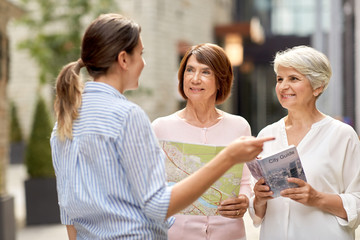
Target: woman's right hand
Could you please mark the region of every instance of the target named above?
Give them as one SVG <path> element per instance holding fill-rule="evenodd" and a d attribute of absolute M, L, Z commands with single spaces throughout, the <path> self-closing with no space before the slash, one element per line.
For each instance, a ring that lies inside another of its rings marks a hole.
<path fill-rule="evenodd" d="M 238 138 L 232 142 L 231 142 L 229 146 L 225 148 L 225 150 L 230 157 L 236 162 L 234 163 L 242 163 L 246 162 L 251 161 L 260 153 L 262 152 L 263 148 L 263 143 L 267 141 L 270 141 L 275 139 L 274 137 L 270 137 L 256 138 L 252 136 L 245 136 Z"/>
<path fill-rule="evenodd" d="M 265 180 L 262 178 L 258 180 L 254 187 L 255 198 L 254 199 L 253 205 L 254 207 L 255 213 L 258 217 L 263 218 L 265 214 L 268 200 L 273 199 L 272 194 L 273 196 L 273 192 L 271 191 L 269 186 L 265 184 Z"/>

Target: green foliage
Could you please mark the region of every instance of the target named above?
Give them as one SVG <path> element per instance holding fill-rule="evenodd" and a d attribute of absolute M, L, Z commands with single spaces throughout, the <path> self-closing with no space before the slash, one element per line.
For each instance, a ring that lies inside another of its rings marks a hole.
<path fill-rule="evenodd" d="M 32 131 L 28 143 L 26 151 L 25 161 L 29 175 L 33 178 L 41 178 L 54 177 L 54 171 L 52 163 L 51 150 L 49 141 L 52 129 L 52 127 L 48 111 L 47 110 L 46 105 L 43 99 L 39 98 L 37 102 L 36 108 L 33 121 Z"/>
<path fill-rule="evenodd" d="M 21 127 L 20 126 L 17 114 L 17 110 L 16 106 L 12 101 L 10 108 L 11 108 L 10 131 L 10 142 L 13 143 L 20 142 L 23 140 Z"/>
<path fill-rule="evenodd" d="M 89 24 L 89 19 L 93 19 L 102 13 L 118 11 L 114 0 L 68 0 L 64 1 L 52 0 L 22 0 L 24 9 L 28 9 L 30 5 L 32 9 L 36 9 L 36 11 L 29 11 L 19 22 L 29 28 L 32 33 L 30 37 L 19 44 L 19 48 L 28 50 L 31 55 L 36 61 L 40 68 L 40 83 L 44 84 L 54 80 L 63 66 L 70 62 L 75 61 L 80 57 L 80 53 L 81 39 L 86 26 Z"/>

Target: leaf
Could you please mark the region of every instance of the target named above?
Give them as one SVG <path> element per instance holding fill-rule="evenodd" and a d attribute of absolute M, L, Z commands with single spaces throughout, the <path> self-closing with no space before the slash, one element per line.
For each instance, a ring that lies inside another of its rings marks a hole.
<path fill-rule="evenodd" d="M 81 21 L 84 19 L 88 19 L 88 17 L 96 17 L 101 13 L 117 11 L 117 6 L 115 0 L 96 0 L 92 1 L 84 0 L 70 0 L 66 1 L 48 0 L 22 0 L 23 4 L 23 8 L 27 9 L 27 14 L 18 22 L 31 30 L 32 34 L 26 39 L 19 44 L 19 48 L 26 50 L 30 53 L 31 57 L 35 60 L 40 68 L 39 81 L 41 85 L 51 82 L 55 79 L 62 67 L 70 62 L 75 61 L 80 57 L 80 51 L 82 35 L 89 22 Z M 32 9 L 38 9 L 38 11 L 32 11 Z"/>

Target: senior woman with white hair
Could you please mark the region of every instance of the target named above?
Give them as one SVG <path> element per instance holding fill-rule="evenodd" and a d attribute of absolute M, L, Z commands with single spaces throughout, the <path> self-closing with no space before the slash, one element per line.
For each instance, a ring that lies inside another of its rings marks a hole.
<path fill-rule="evenodd" d="M 300 187 L 287 189 L 281 192 L 281 197 L 273 198 L 270 189 L 261 178 L 254 186 L 255 197 L 250 202 L 250 213 L 256 226 L 261 224 L 260 239 L 335 239 L 354 239 L 356 230 L 360 220 L 360 145 L 358 136 L 351 126 L 334 119 L 318 110 L 315 104 L 318 98 L 326 88 L 332 73 L 330 63 L 324 54 L 310 47 L 304 46 L 299 46 L 276 53 L 274 61 L 274 68 L 276 75 L 276 91 L 277 97 L 282 107 L 288 110 L 288 115 L 261 130 L 258 136 L 275 136 L 277 140 L 265 144 L 262 155 L 273 153 L 290 145 L 296 145 L 308 182 L 295 178 L 288 178 L 289 182 L 295 183 Z"/>

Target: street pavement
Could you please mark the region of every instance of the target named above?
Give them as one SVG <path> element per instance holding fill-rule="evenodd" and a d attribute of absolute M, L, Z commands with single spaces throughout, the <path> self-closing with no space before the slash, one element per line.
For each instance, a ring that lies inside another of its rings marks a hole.
<path fill-rule="evenodd" d="M 25 195 L 24 182 L 27 177 L 26 167 L 22 164 L 10 164 L 7 170 L 7 190 L 10 195 L 14 197 L 15 207 L 15 214 L 17 229 L 16 236 L 16 240 L 62 240 L 67 239 L 67 234 L 65 226 L 58 224 L 38 225 L 30 226 L 26 226 L 26 218 Z"/>
<path fill-rule="evenodd" d="M 26 169 L 23 164 L 10 164 L 7 170 L 7 189 L 8 193 L 14 197 L 15 205 L 15 216 L 17 223 L 17 227 L 16 240 L 62 240 L 67 239 L 67 234 L 65 226 L 58 224 L 39 225 L 33 226 L 26 226 L 25 221 L 25 217 L 26 212 L 25 205 L 25 198 L 24 181 L 27 177 Z M 255 240 L 259 239 L 259 229 L 254 227 L 251 220 L 247 212 L 244 217 L 245 227 L 247 236 L 247 240 Z M 360 227 L 356 231 L 356 240 L 360 240 Z"/>

